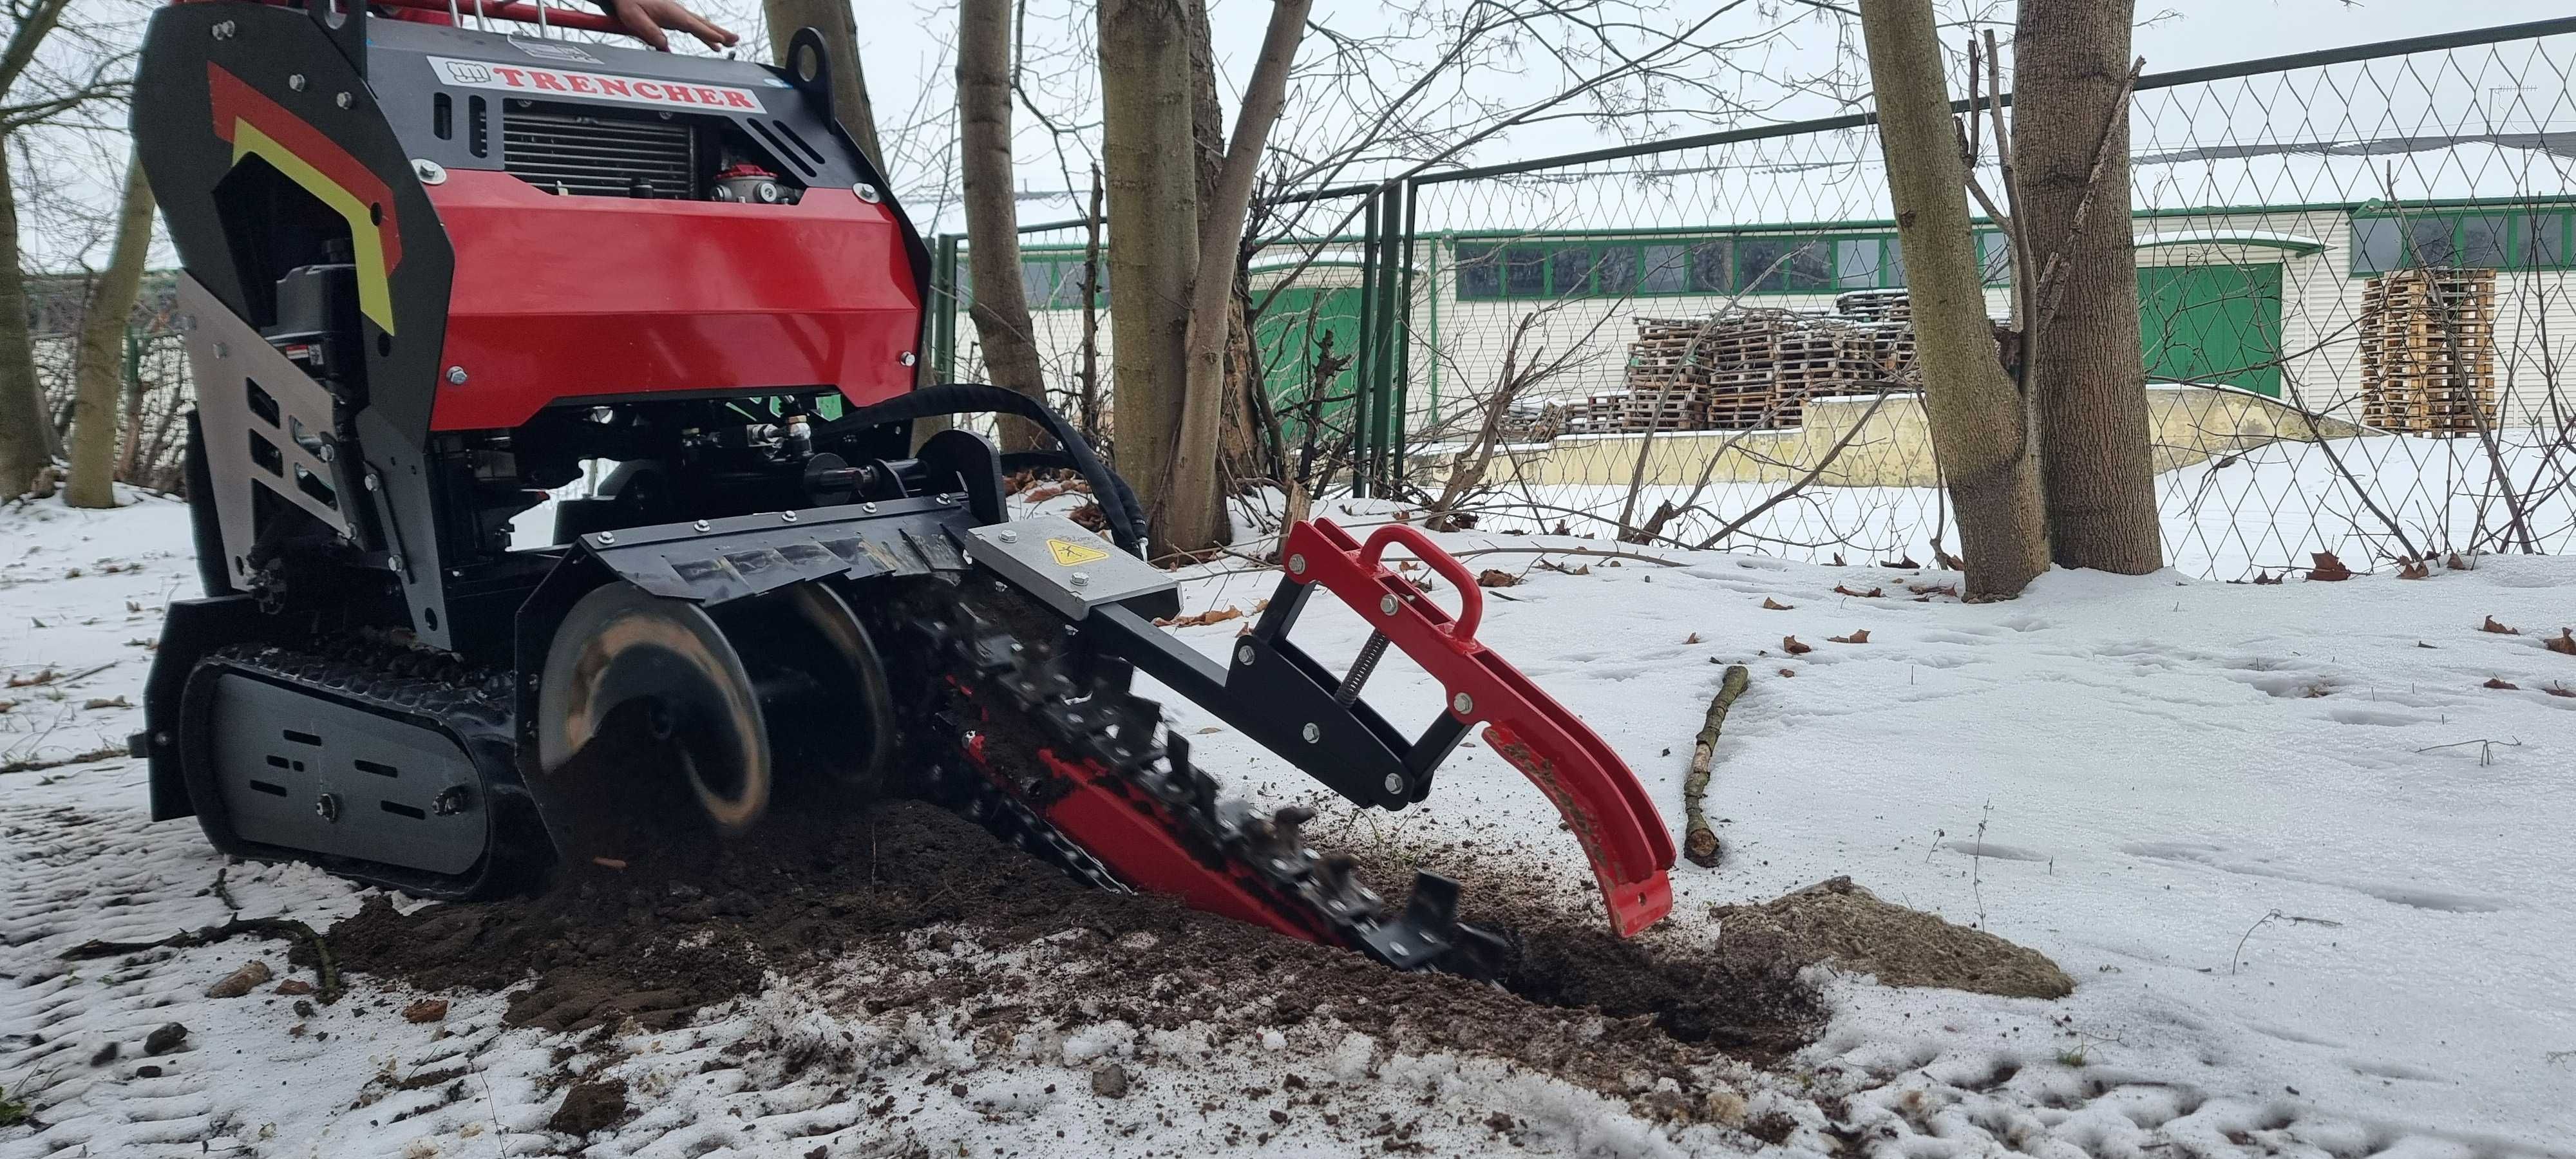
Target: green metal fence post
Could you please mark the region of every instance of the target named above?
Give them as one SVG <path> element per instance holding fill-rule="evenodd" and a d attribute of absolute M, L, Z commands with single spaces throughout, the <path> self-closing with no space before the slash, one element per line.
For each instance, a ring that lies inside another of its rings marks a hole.
<path fill-rule="evenodd" d="M 1370 443 L 1375 341 L 1379 326 L 1376 311 L 1379 252 L 1379 196 L 1372 193 L 1363 212 L 1362 278 L 1358 333 L 1355 349 L 1354 398 L 1349 412 L 1351 424 L 1351 473 L 1353 493 L 1357 498 L 1370 495 Z"/>
<path fill-rule="evenodd" d="M 958 302 L 958 269 L 960 233 L 937 234 L 932 284 L 931 301 L 924 307 L 932 312 L 933 366 L 935 381 L 956 382 L 955 363 Z"/>

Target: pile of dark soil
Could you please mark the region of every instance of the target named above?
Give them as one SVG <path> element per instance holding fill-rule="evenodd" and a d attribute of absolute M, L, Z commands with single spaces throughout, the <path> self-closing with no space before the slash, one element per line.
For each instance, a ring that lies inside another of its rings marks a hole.
<path fill-rule="evenodd" d="M 1657 1096 L 1654 1109 L 1689 1117 L 1695 1070 L 1726 1055 L 1763 1061 L 1803 1046 L 1822 1022 L 1818 1002 L 1778 943 L 1730 935 L 1723 955 L 1690 957 L 1611 937 L 1598 914 L 1486 909 L 1466 916 L 1509 926 L 1519 948 L 1499 987 L 1447 975 L 1395 973 L 1353 952 L 1307 944 L 1154 898 L 1108 894 L 1083 887 L 945 809 L 901 800 L 857 811 L 805 810 L 772 819 L 754 840 L 724 843 L 672 840 L 624 853 L 621 868 L 582 864 L 546 896 L 492 903 L 428 906 L 406 917 L 378 899 L 328 934 L 345 968 L 403 979 L 422 988 L 502 989 L 536 979 L 509 1004 L 508 1022 L 575 1032 L 632 1018 L 649 1029 L 682 1024 L 696 1008 L 758 990 L 765 968 L 789 972 L 844 956 L 893 962 L 917 953 L 906 934 L 934 925 L 962 931 L 989 948 L 1047 940 L 1049 954 L 1093 963 L 1076 983 L 1055 972 L 949 970 L 903 975 L 932 980 L 869 993 L 867 1011 L 967 1010 L 977 1022 L 1082 1024 L 1115 1017 L 1141 1027 L 1177 1028 L 1193 1022 L 1257 1031 L 1327 1018 L 1411 1051 L 1446 1050 L 1503 1056 L 1619 1096 L 1643 1097 L 1659 1077 L 1677 1080 L 1685 1097 Z"/>
<path fill-rule="evenodd" d="M 1874 975 L 1884 986 L 1941 987 L 2010 997 L 2061 998 L 2072 992 L 2073 981 L 2047 956 L 1977 929 L 1952 924 L 1934 915 L 1885 902 L 1845 877 L 1837 877 L 1759 905 L 1721 907 L 1714 911 L 1726 940 L 1760 938 L 1797 960 L 1827 962 L 1854 972 Z"/>

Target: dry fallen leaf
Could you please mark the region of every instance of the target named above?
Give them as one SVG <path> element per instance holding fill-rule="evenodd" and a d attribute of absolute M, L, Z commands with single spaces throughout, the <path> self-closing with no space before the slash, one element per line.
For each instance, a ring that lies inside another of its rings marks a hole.
<path fill-rule="evenodd" d="M 1783 677 L 1795 678 L 1796 674 L 1794 670 L 1787 668 L 1782 668 L 1778 670 L 1778 674 Z"/>
<path fill-rule="evenodd" d="M 1055 485 L 1042 485 L 1023 491 L 1018 497 L 1024 502 L 1034 505 L 1059 496 L 1065 493 L 1065 488 Z"/>
<path fill-rule="evenodd" d="M 1900 570 L 1915 570 L 1921 566 L 1908 554 L 1895 561 L 1881 561 L 1880 566 Z"/>
<path fill-rule="evenodd" d="M 2313 565 L 2309 573 L 2310 580 L 2330 582 L 2347 580 L 2355 574 L 2331 552 L 2313 552 Z"/>
<path fill-rule="evenodd" d="M 1694 631 L 1689 634 L 1683 642 L 1685 645 L 1702 643 L 1701 635 Z"/>
<path fill-rule="evenodd" d="M 2499 678 L 2491 678 L 2482 686 L 2489 689 L 2508 690 L 2517 690 L 2520 686 L 2505 681 Z"/>
<path fill-rule="evenodd" d="M 1955 598 L 1960 595 L 1960 589 L 1954 584 L 1925 583 L 1927 584 L 1911 584 L 1907 585 L 1909 591 L 1919 596 L 1943 595 Z"/>
<path fill-rule="evenodd" d="M 1512 573 L 1498 569 L 1485 569 L 1477 577 L 1477 585 L 1482 588 L 1505 588 L 1518 585 L 1523 582 L 1521 577 Z"/>
<path fill-rule="evenodd" d="M 2560 637 L 2544 639 L 2544 646 L 2550 651 L 2565 655 L 2576 656 L 2576 629 L 2562 628 Z"/>
<path fill-rule="evenodd" d="M 2446 567 L 2453 570 L 2471 570 L 2471 565 L 2459 552 L 2454 551 L 2448 554 L 2446 561 Z"/>
<path fill-rule="evenodd" d="M 1847 566 L 1844 556 L 1840 553 L 1836 553 L 1830 566 L 1841 567 Z"/>
<path fill-rule="evenodd" d="M 1883 589 L 1875 587 L 1871 588 L 1865 592 L 1854 590 L 1846 586 L 1838 584 L 1834 589 L 1836 593 L 1848 596 L 1864 598 L 1876 598 L 1883 595 Z"/>
<path fill-rule="evenodd" d="M 1869 642 L 1869 633 L 1864 629 L 1859 629 L 1846 636 L 1828 637 L 1829 642 L 1848 644 L 1864 644 Z"/>
<path fill-rule="evenodd" d="M 592 859 L 595 864 L 613 870 L 625 870 L 629 865 L 625 860 L 595 855 Z"/>
<path fill-rule="evenodd" d="M 1783 645 L 1784 650 L 1792 655 L 1799 655 L 1808 653 L 1813 651 L 1812 646 L 1804 644 L 1791 635 L 1784 638 Z"/>
<path fill-rule="evenodd" d="M 2547 694 L 2555 697 L 2570 698 L 2576 698 L 2576 690 L 2559 683 L 2554 683 L 2542 689 Z"/>
<path fill-rule="evenodd" d="M 1768 610 L 1792 610 L 1794 606 L 1781 603 L 1774 598 L 1766 597 L 1761 606 Z"/>
<path fill-rule="evenodd" d="M 2402 563 L 2398 573 L 2399 579 L 2412 580 L 2421 580 L 2429 578 L 2431 572 L 2428 564 L 2415 560 L 2409 560 Z"/>
<path fill-rule="evenodd" d="M 425 1023 L 443 1020 L 447 1016 L 450 1004 L 447 999 L 425 998 L 416 1001 L 405 1007 L 402 1014 L 406 1021 L 414 1023 Z"/>
<path fill-rule="evenodd" d="M 2250 582 L 2256 585 L 2278 585 L 2283 582 L 2281 578 L 2274 576 L 2267 572 L 2258 570 L 2257 577 Z"/>
<path fill-rule="evenodd" d="M 1245 613 L 1231 604 L 1192 615 L 1155 619 L 1156 626 L 1171 627 L 1203 626 L 1242 618 Z"/>
<path fill-rule="evenodd" d="M 2519 635 L 2519 630 L 2501 624 L 2490 615 L 2485 617 L 2480 628 L 2482 632 L 2497 634 Z"/>

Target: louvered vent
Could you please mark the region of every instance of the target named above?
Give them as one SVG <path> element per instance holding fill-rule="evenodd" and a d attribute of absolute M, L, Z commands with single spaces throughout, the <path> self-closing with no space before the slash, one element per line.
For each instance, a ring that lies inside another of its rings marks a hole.
<path fill-rule="evenodd" d="M 686 120 L 662 120 L 649 112 L 630 117 L 561 107 L 521 107 L 514 100 L 503 116 L 504 169 L 547 191 L 579 195 L 635 197 L 638 182 L 648 185 L 654 198 L 700 199 L 694 128 Z"/>

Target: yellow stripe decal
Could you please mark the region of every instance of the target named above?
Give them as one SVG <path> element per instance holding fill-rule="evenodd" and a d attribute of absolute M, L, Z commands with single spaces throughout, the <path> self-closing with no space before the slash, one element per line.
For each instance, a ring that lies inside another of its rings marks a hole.
<path fill-rule="evenodd" d="M 233 138 L 233 162 L 236 166 L 246 156 L 258 156 L 344 217 L 350 228 L 359 284 L 361 313 L 390 335 L 395 331 L 388 276 L 379 228 L 366 201 L 334 182 L 242 117 L 235 120 Z"/>

